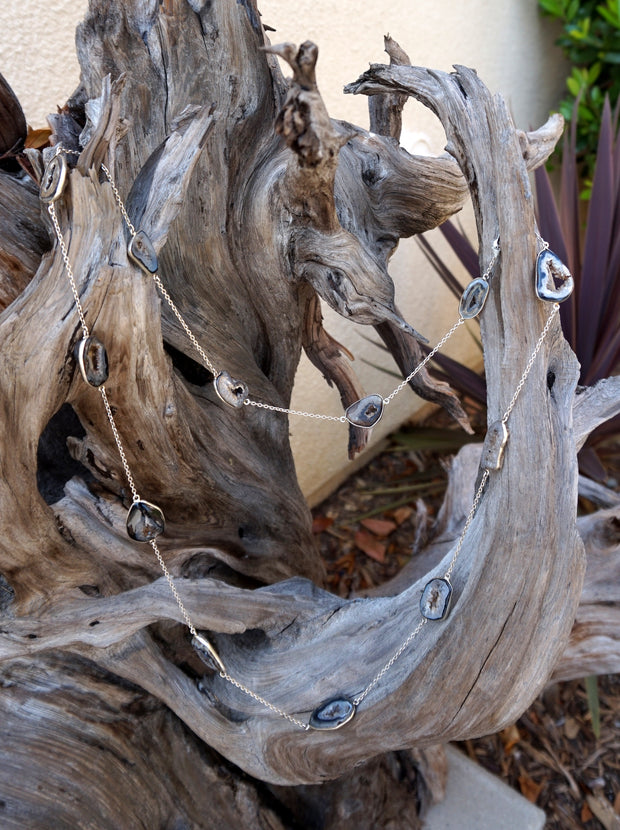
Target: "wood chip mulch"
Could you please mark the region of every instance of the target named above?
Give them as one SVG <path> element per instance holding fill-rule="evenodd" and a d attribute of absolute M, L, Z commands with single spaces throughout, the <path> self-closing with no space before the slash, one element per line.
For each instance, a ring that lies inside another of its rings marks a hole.
<path fill-rule="evenodd" d="M 620 675 L 598 677 L 598 696 L 600 708 L 600 738 L 595 738 L 584 681 L 579 680 L 550 686 L 514 725 L 499 733 L 460 744 L 461 750 L 547 812 L 547 830 L 620 830 Z M 440 505 L 447 478 L 445 463 L 434 452 L 384 451 L 314 511 L 314 529 L 327 569 L 329 590 L 343 597 L 383 583 L 395 575 L 417 548 L 423 547 L 426 535 Z"/>

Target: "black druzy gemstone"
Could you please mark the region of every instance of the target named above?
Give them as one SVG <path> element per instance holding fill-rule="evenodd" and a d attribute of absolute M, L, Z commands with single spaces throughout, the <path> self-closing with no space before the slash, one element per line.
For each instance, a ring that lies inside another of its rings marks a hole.
<path fill-rule="evenodd" d="M 165 528 L 165 521 L 163 513 L 159 507 L 144 500 L 140 500 L 133 503 L 128 512 L 126 524 L 128 534 L 132 539 L 142 542 L 149 542 L 163 533 Z"/>
<path fill-rule="evenodd" d="M 86 382 L 94 387 L 100 387 L 107 379 L 109 374 L 107 353 L 103 343 L 93 336 L 81 340 L 77 345 L 76 350 L 76 356 L 81 375 Z"/>

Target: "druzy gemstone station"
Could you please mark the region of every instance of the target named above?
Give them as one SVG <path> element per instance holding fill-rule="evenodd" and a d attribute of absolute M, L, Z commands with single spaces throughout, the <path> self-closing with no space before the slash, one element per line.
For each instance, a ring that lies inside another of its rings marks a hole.
<path fill-rule="evenodd" d="M 355 716 L 356 706 L 352 701 L 346 698 L 333 698 L 314 710 L 309 720 L 309 724 L 313 729 L 320 730 L 334 730 L 339 728 L 349 722 Z"/>
<path fill-rule="evenodd" d="M 128 253 L 131 259 L 137 264 L 146 272 L 150 274 L 156 273 L 158 269 L 158 259 L 153 245 L 150 239 L 144 231 L 140 230 L 132 238 L 128 247 Z"/>
<path fill-rule="evenodd" d="M 155 505 L 145 500 L 140 500 L 133 503 L 128 513 L 126 523 L 128 535 L 134 540 L 142 542 L 149 542 L 163 533 L 165 528 L 165 522 L 164 515 L 161 509 Z"/>
<path fill-rule="evenodd" d="M 345 415 L 348 422 L 355 426 L 365 428 L 369 428 L 375 425 L 381 417 L 383 412 L 383 397 L 377 394 L 372 394 L 350 405 L 346 410 Z"/>
<path fill-rule="evenodd" d="M 536 263 L 536 284 L 535 288 L 538 298 L 545 301 L 561 303 L 571 295 L 574 287 L 574 282 L 570 271 L 555 253 L 548 249 L 544 249 L 539 253 Z"/>
<path fill-rule="evenodd" d="M 472 281 L 465 289 L 461 297 L 459 305 L 459 314 L 464 319 L 470 319 L 476 317 L 482 310 L 486 301 L 489 291 L 489 284 L 486 279 L 478 278 Z"/>
<path fill-rule="evenodd" d="M 249 394 L 247 385 L 242 381 L 232 378 L 230 374 L 226 371 L 220 371 L 214 380 L 214 386 L 217 393 L 221 400 L 230 406 L 237 408 L 241 407 Z"/>
<path fill-rule="evenodd" d="M 452 593 L 452 588 L 448 580 L 441 578 L 434 578 L 428 582 L 423 591 L 420 601 L 420 609 L 422 616 L 429 620 L 442 620 L 447 617 L 449 610 Z"/>
<path fill-rule="evenodd" d="M 85 382 L 94 387 L 99 387 L 103 385 L 108 378 L 108 359 L 106 350 L 102 342 L 92 335 L 83 339 L 77 344 L 76 351 L 76 358 L 80 372 Z"/>

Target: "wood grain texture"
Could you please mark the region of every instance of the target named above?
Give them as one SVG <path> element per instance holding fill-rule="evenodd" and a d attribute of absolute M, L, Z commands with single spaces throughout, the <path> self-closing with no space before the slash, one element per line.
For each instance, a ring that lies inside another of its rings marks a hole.
<path fill-rule="evenodd" d="M 548 314 L 531 287 L 537 246 L 527 168 L 543 162 L 560 130 L 557 121 L 528 136 L 515 130 L 501 97 L 492 97 L 471 69 L 449 74 L 401 65 L 372 67 L 351 90 L 386 97 L 375 114 L 392 134 L 398 127 L 388 108 L 413 95 L 432 108 L 444 124 L 451 158 L 413 159 L 390 137 L 330 120 L 314 81 L 315 47 L 278 47 L 295 72 L 288 89 L 265 40 L 254 2 L 93 0 L 78 33 L 82 86 L 54 123 L 55 135 L 84 145 L 57 210 L 89 326 L 106 343 L 112 369 L 106 388 L 141 496 L 162 506 L 168 520 L 161 551 L 197 628 L 209 632 L 230 674 L 301 720 L 329 696 L 359 694 L 415 627 L 425 573 L 409 571 L 391 595 L 343 600 L 320 589 L 324 572 L 311 533 L 310 515 L 297 485 L 285 418 L 249 407 L 224 409 L 183 330 L 152 284 L 127 258 L 128 236 L 101 162 L 110 168 L 135 225 L 148 231 L 159 255 L 161 278 L 215 365 L 246 381 L 256 399 L 287 406 L 302 347 L 339 390 L 345 406 L 359 391 L 343 350 L 322 328 L 318 295 L 355 321 L 376 326 L 407 372 L 420 336 L 395 308 L 387 263 L 398 239 L 433 226 L 460 209 L 468 188 L 477 217 L 483 270 L 499 234 L 502 251 L 482 320 L 491 423 L 505 412 Z M 354 720 L 339 733 L 305 733 L 206 670 L 191 648 L 181 614 L 149 548 L 126 538 L 127 482 L 97 391 L 82 384 L 72 353 L 80 328 L 61 255 L 43 210 L 28 256 L 0 319 L 2 452 L 0 458 L 1 673 L 9 693 L 0 703 L 19 748 L 10 740 L 2 747 L 1 781 L 37 755 L 36 769 L 23 776 L 5 807 L 7 826 L 19 826 L 19 802 L 28 802 L 27 825 L 38 828 L 53 799 L 30 788 L 53 754 L 61 760 L 46 775 L 50 793 L 62 793 L 73 780 L 72 799 L 57 800 L 56 826 L 88 826 L 92 811 L 113 828 L 130 790 L 143 795 L 149 826 L 213 826 L 213 814 L 230 826 L 281 826 L 258 783 L 232 789 L 217 768 L 216 752 L 257 778 L 278 785 L 321 783 L 366 763 L 407 779 L 408 757 L 370 762 L 376 755 L 415 747 L 420 754 L 447 740 L 488 733 L 515 720 L 559 666 L 578 610 L 584 571 L 583 546 L 575 520 L 577 485 L 576 445 L 617 403 L 617 386 L 598 387 L 575 404 L 577 364 L 554 322 L 509 420 L 510 438 L 503 467 L 489 482 L 453 575 L 455 602 L 447 622 L 428 625 L 367 696 Z M 60 456 L 55 480 L 63 497 L 44 496 L 36 473 L 54 421 L 81 476 Z M 443 510 L 444 531 L 457 533 L 472 487 Z M 453 394 L 421 377 L 417 391 L 442 398 L 463 419 Z M 218 805 L 206 805 L 196 767 L 205 768 Z M 115 782 L 125 766 L 133 772 L 118 792 L 93 780 Z M 443 566 L 432 560 L 435 576 L 451 557 L 455 535 L 444 538 Z M 75 783 L 76 758 L 98 772 Z M 0 204 L 21 183 L 0 178 Z M 0 230 L 0 250 L 9 250 L 16 229 Z M 31 188 L 24 188 L 20 211 L 34 213 Z M 375 806 L 384 798 L 383 783 L 367 795 Z M 353 429 L 349 438 L 352 453 L 365 443 Z M 45 730 L 37 729 L 32 711 L 44 712 Z M 583 625 L 599 599 L 584 603 Z M 364 791 L 363 775 L 350 787 Z M 341 805 L 353 790 L 343 785 Z M 132 749 L 132 727 L 141 737 Z"/>

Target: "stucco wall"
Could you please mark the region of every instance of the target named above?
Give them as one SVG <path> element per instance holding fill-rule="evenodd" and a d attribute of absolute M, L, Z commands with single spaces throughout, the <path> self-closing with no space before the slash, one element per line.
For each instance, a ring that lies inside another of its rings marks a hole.
<path fill-rule="evenodd" d="M 272 42 L 314 40 L 320 47 L 318 79 L 331 115 L 367 126 L 367 102 L 365 97 L 343 96 L 342 87 L 361 73 L 370 62 L 384 62 L 383 35 L 389 33 L 407 50 L 413 63 L 449 71 L 454 63 L 472 66 L 493 92 L 501 92 L 509 103 L 517 125 L 526 129 L 540 125 L 559 98 L 563 85 L 563 68 L 553 42 L 555 30 L 539 16 L 536 0 L 426 0 L 359 3 L 352 0 L 264 0 L 259 3 L 264 22 L 278 30 L 270 35 Z M 43 126 L 45 115 L 66 100 L 78 83 L 79 73 L 73 45 L 73 31 L 86 10 L 88 0 L 2 0 L 0 7 L 0 69 L 17 93 L 31 126 Z M 411 323 L 435 342 L 457 317 L 456 302 L 431 272 L 413 240 L 403 241 L 392 261 L 391 272 L 396 284 L 397 303 Z M 339 424 L 291 419 L 291 434 L 301 485 L 311 501 L 315 501 L 351 469 L 346 456 L 346 428 Z M 372 328 L 363 330 L 329 312 L 325 327 L 356 355 L 355 366 L 368 392 L 387 393 L 395 384 L 389 376 L 370 367 L 366 361 L 394 367 L 384 353 L 364 338 L 375 336 Z M 420 105 L 410 102 L 405 109 L 403 143 L 411 152 L 442 152 L 444 133 L 435 118 Z M 297 408 L 340 413 L 338 393 L 328 389 L 319 374 L 303 359 L 292 404 Z M 418 408 L 420 402 L 406 389 L 390 406 L 385 418 L 375 427 L 373 439 L 378 440 Z M 476 360 L 476 350 L 467 332 L 462 332 L 447 352 L 463 360 Z M 471 229 L 471 216 L 465 213 L 464 222 Z"/>

